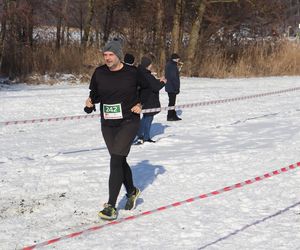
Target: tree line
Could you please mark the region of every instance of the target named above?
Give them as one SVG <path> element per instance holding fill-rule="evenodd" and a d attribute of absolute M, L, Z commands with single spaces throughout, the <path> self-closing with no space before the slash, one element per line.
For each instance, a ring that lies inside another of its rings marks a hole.
<path fill-rule="evenodd" d="M 236 56 L 240 49 L 250 43 L 266 42 L 266 38 L 277 39 L 282 32 L 285 15 L 285 1 L 278 0 L 156 0 L 16 0 L 0 0 L 1 23 L 0 44 L 0 62 L 1 72 L 13 78 L 27 75 L 37 71 L 38 60 L 44 60 L 43 72 L 48 72 L 47 63 L 51 61 L 51 55 L 59 55 L 62 62 L 67 49 L 75 48 L 82 59 L 90 49 L 100 50 L 105 43 L 113 37 L 119 37 L 123 42 L 126 52 L 133 53 L 137 59 L 146 54 L 151 54 L 160 70 L 165 63 L 170 54 L 175 52 L 180 54 L 184 61 L 185 74 L 190 76 L 198 74 L 198 70 L 203 60 L 205 52 L 213 53 L 214 48 L 222 49 L 224 53 L 232 61 L 236 60 Z M 37 30 L 47 32 L 50 26 L 55 32 L 55 37 L 47 40 L 39 38 Z M 71 34 L 75 29 L 79 34 L 77 40 L 71 40 Z M 41 55 L 46 46 L 49 51 Z M 39 59 L 35 56 L 38 52 L 40 55 Z"/>

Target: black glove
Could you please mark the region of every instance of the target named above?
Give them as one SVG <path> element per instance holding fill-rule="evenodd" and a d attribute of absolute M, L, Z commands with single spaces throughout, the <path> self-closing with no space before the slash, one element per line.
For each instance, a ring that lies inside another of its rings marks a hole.
<path fill-rule="evenodd" d="M 95 105 L 92 107 L 86 107 L 88 106 L 84 107 L 84 111 L 88 114 L 93 113 L 91 112 L 96 111 Z"/>

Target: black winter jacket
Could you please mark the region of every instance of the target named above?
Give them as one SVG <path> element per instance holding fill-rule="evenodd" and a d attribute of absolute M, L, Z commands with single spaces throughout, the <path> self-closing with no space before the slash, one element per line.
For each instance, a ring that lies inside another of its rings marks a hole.
<path fill-rule="evenodd" d="M 165 77 L 167 80 L 167 82 L 165 86 L 165 91 L 169 93 L 172 93 L 179 94 L 180 90 L 180 79 L 178 67 L 176 62 L 172 60 L 169 60 L 166 65 L 165 68 Z"/>
<path fill-rule="evenodd" d="M 138 68 L 138 78 L 141 83 L 140 83 L 143 87 L 144 85 L 148 85 L 151 89 L 150 93 L 145 92 L 145 91 L 141 93 L 140 97 L 143 105 L 143 109 L 157 108 L 161 108 L 159 97 L 159 91 L 164 87 L 164 83 L 154 77 L 149 70 L 139 65 Z M 143 115 L 154 115 L 159 113 L 159 111 L 155 111 L 157 112 L 146 113 Z"/>

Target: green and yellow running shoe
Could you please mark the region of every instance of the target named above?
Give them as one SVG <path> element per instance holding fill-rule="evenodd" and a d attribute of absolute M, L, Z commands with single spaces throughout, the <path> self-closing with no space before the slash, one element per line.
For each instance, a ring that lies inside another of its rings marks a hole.
<path fill-rule="evenodd" d="M 136 187 L 132 194 L 126 194 L 127 198 L 127 201 L 125 206 L 125 210 L 133 210 L 136 206 L 136 201 L 138 198 L 141 192 L 138 188 L 137 188 Z"/>
<path fill-rule="evenodd" d="M 107 203 L 104 204 L 104 209 L 98 213 L 98 215 L 101 219 L 106 220 L 113 220 L 117 219 L 117 215 L 118 216 L 116 208 L 111 205 Z"/>

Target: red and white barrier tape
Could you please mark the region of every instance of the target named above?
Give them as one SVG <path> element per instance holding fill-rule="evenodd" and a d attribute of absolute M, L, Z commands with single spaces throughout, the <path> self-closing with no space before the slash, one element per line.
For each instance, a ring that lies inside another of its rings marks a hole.
<path fill-rule="evenodd" d="M 4 125 L 5 126 L 9 125 L 24 124 L 29 124 L 46 122 L 57 121 L 74 120 L 92 118 L 96 117 L 100 117 L 100 115 L 98 114 L 94 114 L 92 115 L 79 115 L 62 117 L 50 118 L 45 118 L 29 120 L 10 121 L 4 122 L 0 122 L 0 125 Z"/>
<path fill-rule="evenodd" d="M 177 202 L 148 211 L 143 212 L 135 215 L 126 217 L 104 224 L 105 225 L 94 226 L 87 229 L 49 240 L 30 246 L 22 248 L 24 250 L 30 250 L 50 245 L 60 241 L 68 239 L 73 238 L 99 230 L 106 227 L 119 224 L 123 222 L 132 220 L 148 215 L 150 215 L 156 212 L 160 212 L 174 207 L 180 206 L 184 204 L 193 202 L 200 199 L 204 199 L 209 197 L 218 195 L 235 189 L 240 188 L 271 177 L 277 175 L 284 173 L 290 170 L 293 170 L 300 166 L 300 161 L 287 167 L 282 168 L 251 179 L 217 190 L 204 194 L 181 201 Z"/>
<path fill-rule="evenodd" d="M 186 104 L 167 107 L 156 108 L 150 109 L 146 109 L 142 110 L 142 113 L 158 112 L 164 110 L 172 110 L 180 108 L 190 108 L 200 106 L 204 106 L 216 104 L 232 102 L 244 100 L 273 95 L 300 90 L 300 87 L 294 87 L 296 88 L 292 88 L 283 90 L 264 93 L 246 96 L 216 100 L 199 102 L 197 103 Z M 8 121 L 4 122 L 0 122 L 0 126 L 14 125 L 19 124 L 29 124 L 45 122 L 59 121 L 74 120 L 91 118 L 100 117 L 99 113 L 93 115 L 84 115 L 68 116 L 64 117 L 48 118 L 36 119 L 30 120 Z"/>

